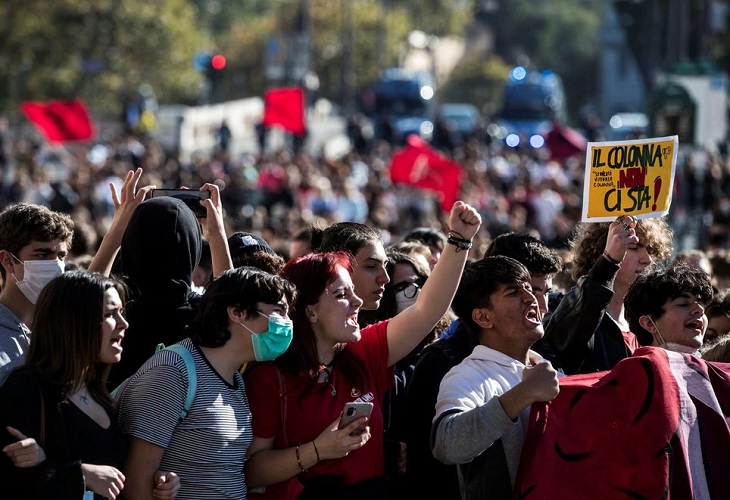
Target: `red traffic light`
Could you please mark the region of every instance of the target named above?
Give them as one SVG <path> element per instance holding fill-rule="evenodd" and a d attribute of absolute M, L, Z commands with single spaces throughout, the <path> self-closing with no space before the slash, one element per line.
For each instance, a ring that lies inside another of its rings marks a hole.
<path fill-rule="evenodd" d="M 210 63 L 211 67 L 215 70 L 221 70 L 225 68 L 226 64 L 226 60 L 224 56 L 220 54 L 215 54 L 211 59 Z"/>

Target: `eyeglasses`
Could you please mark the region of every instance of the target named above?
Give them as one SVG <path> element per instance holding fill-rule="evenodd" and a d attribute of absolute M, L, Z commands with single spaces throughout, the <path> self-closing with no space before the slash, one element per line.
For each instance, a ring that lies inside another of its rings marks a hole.
<path fill-rule="evenodd" d="M 418 293 L 421 287 L 418 283 L 414 282 L 405 282 L 407 283 L 402 283 L 394 287 L 395 294 L 403 292 L 405 297 L 411 299 L 415 297 Z"/>

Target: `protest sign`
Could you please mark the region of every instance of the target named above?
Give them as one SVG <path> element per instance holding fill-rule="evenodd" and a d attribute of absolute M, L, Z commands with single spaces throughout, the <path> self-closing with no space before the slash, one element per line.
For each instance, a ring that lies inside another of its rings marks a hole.
<path fill-rule="evenodd" d="M 639 218 L 658 217 L 668 213 L 672 195 L 674 177 L 677 159 L 678 136 L 623 141 L 605 142 L 589 142 L 586 154 L 582 222 L 601 222 L 612 221 L 621 215 L 631 215 Z"/>

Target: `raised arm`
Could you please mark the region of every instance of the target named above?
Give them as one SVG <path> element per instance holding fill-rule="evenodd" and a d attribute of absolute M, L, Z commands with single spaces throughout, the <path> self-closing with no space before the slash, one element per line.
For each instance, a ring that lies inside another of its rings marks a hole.
<path fill-rule="evenodd" d="M 114 260 L 121 246 L 123 236 L 131 217 L 137 206 L 143 202 L 146 196 L 155 187 L 150 185 L 137 189 L 137 185 L 144 170 L 139 168 L 134 171 L 127 171 L 127 173 L 119 196 L 113 183 L 109 184 L 115 208 L 115 213 L 109 230 L 102 240 L 99 248 L 89 266 L 88 270 L 102 273 L 106 276 L 110 275 Z"/>
<path fill-rule="evenodd" d="M 210 198 L 199 202 L 206 208 L 207 215 L 205 219 L 201 219 L 201 225 L 204 237 L 210 245 L 213 275 L 214 277 L 218 276 L 226 270 L 233 269 L 233 265 L 227 240 L 223 218 L 223 212 L 218 185 L 207 183 L 200 188 L 201 191 L 210 191 Z"/>
<path fill-rule="evenodd" d="M 447 311 L 457 289 L 469 252 L 453 244 L 446 245 L 441 257 L 426 282 L 414 305 L 406 309 L 394 317 L 388 324 L 387 335 L 389 350 L 388 366 L 391 366 L 411 352 L 430 331 Z M 458 200 L 452 208 L 449 218 L 450 233 L 461 239 L 471 241 L 481 226 L 481 217 L 474 208 Z"/>
<path fill-rule="evenodd" d="M 545 339 L 557 352 L 564 365 L 567 363 L 571 370 L 579 367 L 590 349 L 589 342 L 597 330 L 614 295 L 613 286 L 614 280 L 629 246 L 637 244 L 639 240 L 634 232 L 628 233 L 624 226 L 635 227 L 635 220 L 627 218 L 620 218 L 609 226 L 604 252 L 594 264 L 587 276 L 581 278 L 578 283 L 561 301 L 555 310 L 545 318 Z"/>

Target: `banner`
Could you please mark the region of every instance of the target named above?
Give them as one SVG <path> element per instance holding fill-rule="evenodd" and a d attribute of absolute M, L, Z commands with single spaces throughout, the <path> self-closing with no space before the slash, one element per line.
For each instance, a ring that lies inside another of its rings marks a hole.
<path fill-rule="evenodd" d="M 671 201 L 678 149 L 678 136 L 624 141 L 606 142 L 589 142 L 586 154 L 582 221 L 599 222 L 613 221 L 620 215 L 631 215 L 639 218 L 658 217 L 667 214 Z"/>
<path fill-rule="evenodd" d="M 450 211 L 457 198 L 460 189 L 462 172 L 460 165 L 445 158 L 419 137 L 415 135 L 409 135 L 406 146 L 392 156 L 390 168 L 390 176 L 393 183 L 407 184 L 438 193 L 441 201 L 441 208 L 445 211 Z"/>
<path fill-rule="evenodd" d="M 304 119 L 305 115 L 304 104 L 304 93 L 302 89 L 297 87 L 289 88 L 277 88 L 266 91 L 264 98 L 264 109 L 263 124 L 267 127 L 278 125 L 288 132 L 298 135 L 303 135 L 306 130 Z"/>
<path fill-rule="evenodd" d="M 83 101 L 79 99 L 67 101 L 29 102 L 21 102 L 21 111 L 36 127 L 43 136 L 51 143 L 59 143 L 71 141 L 85 141 L 93 138 L 95 134 L 91 118 Z"/>

